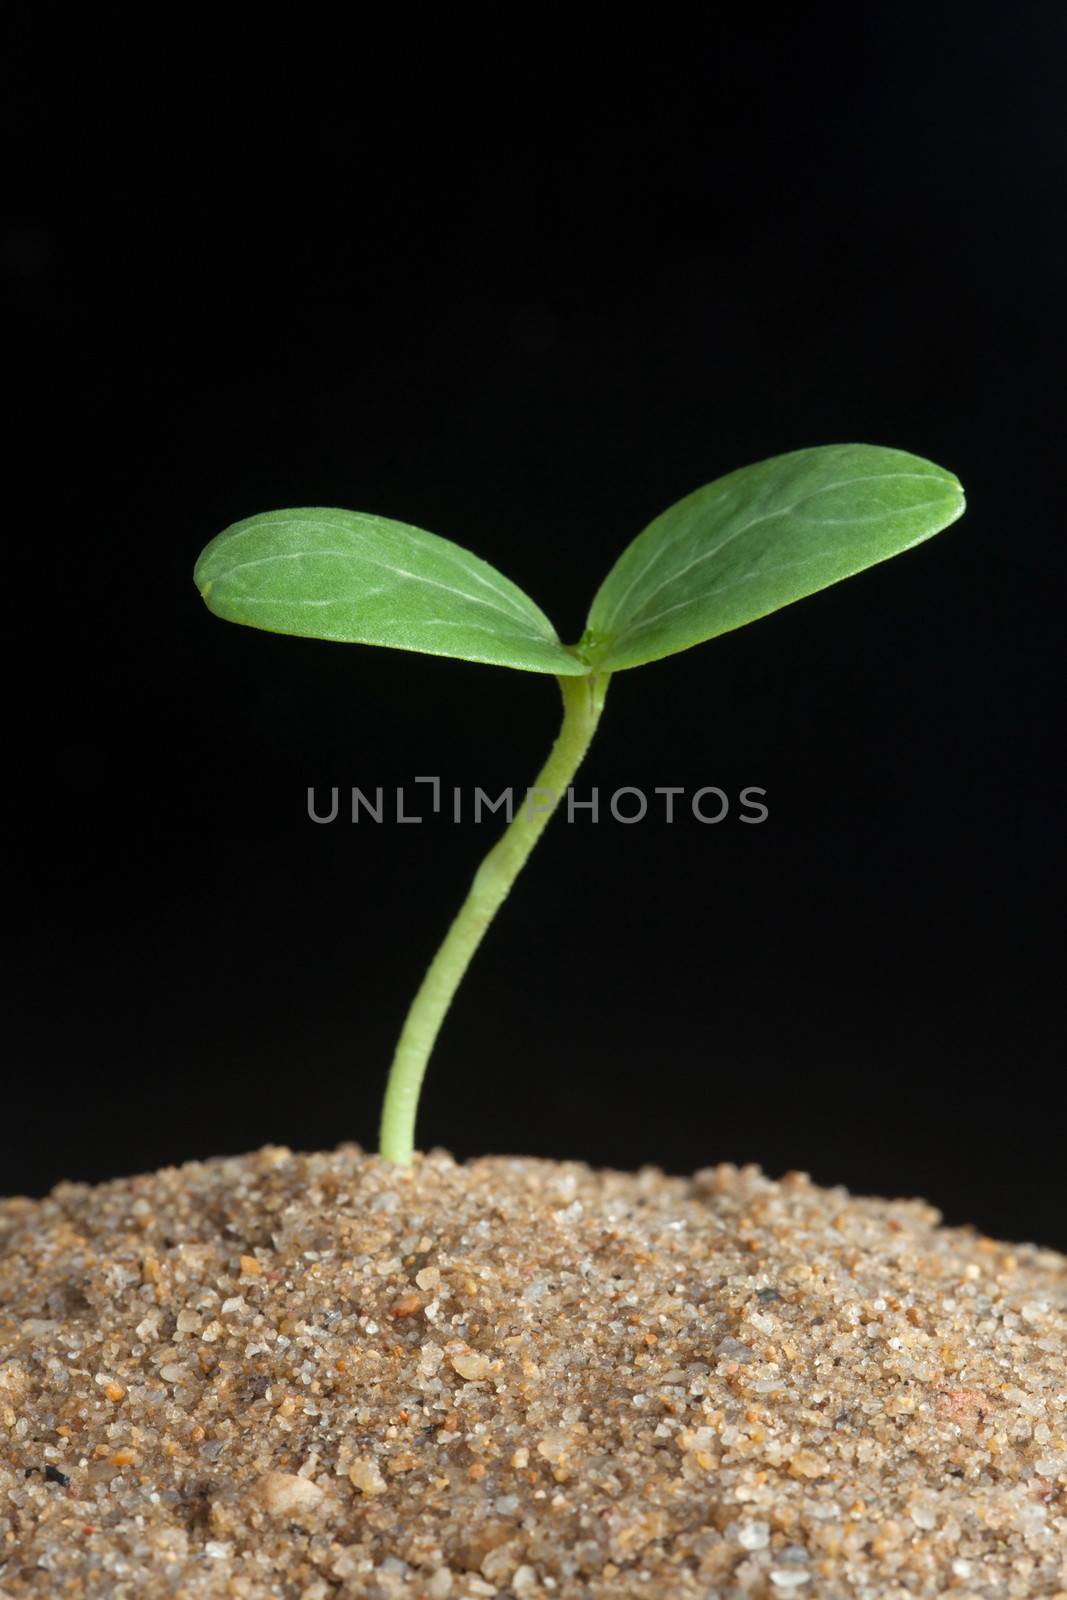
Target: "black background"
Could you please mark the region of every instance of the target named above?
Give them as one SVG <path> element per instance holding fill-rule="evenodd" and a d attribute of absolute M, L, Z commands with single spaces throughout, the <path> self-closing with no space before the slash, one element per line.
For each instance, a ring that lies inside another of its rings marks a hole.
<path fill-rule="evenodd" d="M 1067 1247 L 1059 861 L 1059 621 L 1061 610 L 1067 24 L 1053 7 L 887 8 L 782 29 L 762 16 L 669 34 L 507 16 L 464 37 L 410 18 L 394 37 L 249 27 L 244 38 L 66 39 L 67 58 L 17 26 L 8 100 L 15 173 L 5 220 L 16 426 L 8 552 L 8 918 L 14 985 L 0 1151 L 4 1191 L 43 1192 L 60 1177 L 96 1179 L 263 1144 L 375 1146 L 383 1078 L 405 1007 L 495 828 L 310 823 L 307 786 L 409 784 L 417 774 L 496 791 L 532 781 L 557 727 L 558 692 L 547 676 L 258 634 L 209 616 L 190 580 L 201 545 L 235 518 L 280 505 L 346 505 L 411 522 L 465 543 L 525 588 L 573 641 L 594 589 L 625 543 L 670 502 L 733 467 L 805 445 L 853 439 L 910 449 L 956 471 L 969 492 L 966 518 L 924 546 L 744 630 L 616 679 L 579 785 L 765 787 L 767 823 L 553 823 L 473 964 L 430 1064 L 418 1143 L 682 1171 L 729 1159 L 883 1194 L 919 1194 L 989 1232 Z"/>

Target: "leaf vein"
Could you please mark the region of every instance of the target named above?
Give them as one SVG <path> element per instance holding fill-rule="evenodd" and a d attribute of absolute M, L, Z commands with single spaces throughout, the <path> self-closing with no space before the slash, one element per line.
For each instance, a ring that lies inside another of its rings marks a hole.
<path fill-rule="evenodd" d="M 386 524 L 389 537 L 403 536 L 411 544 L 425 548 L 421 541 L 428 538 L 433 541 L 432 552 L 434 559 L 441 561 L 449 560 L 458 565 L 467 577 L 481 583 L 500 599 L 505 601 L 513 614 L 529 621 L 529 611 L 537 609 L 525 594 L 520 598 L 496 586 L 480 572 L 465 565 L 463 557 L 479 558 L 437 535 L 390 519 L 371 518 Z M 307 516 L 281 517 L 272 515 L 268 518 L 253 519 L 250 525 L 228 535 L 231 542 L 243 536 L 260 532 L 266 527 L 272 529 L 299 527 L 318 529 L 328 528 L 331 533 L 341 532 L 364 546 L 358 553 L 358 559 L 373 560 L 365 551 L 366 542 L 374 537 L 373 530 L 351 525 L 341 527 L 329 522 L 324 523 Z M 293 554 L 335 554 L 353 557 L 354 551 L 306 551 Z"/>
<path fill-rule="evenodd" d="M 361 552 L 358 559 L 404 578 L 436 588 L 460 597 L 479 607 L 484 607 L 505 616 L 514 624 L 517 614 L 506 610 L 479 595 L 473 595 L 425 575 L 412 572 L 396 565 Z M 353 560 L 352 551 L 324 550 L 315 550 L 308 552 L 296 552 L 273 555 L 235 564 L 230 570 L 230 576 L 261 566 L 286 561 L 296 561 L 321 557 L 335 557 L 339 559 Z M 542 638 L 552 637 L 543 633 L 534 634 L 530 636 Z M 528 623 L 533 619 L 524 614 L 522 620 Z M 372 592 L 379 593 L 383 591 L 379 589 Z M 554 637 L 551 642 L 559 642 Z"/>
<path fill-rule="evenodd" d="M 826 560 L 830 552 L 822 551 L 813 555 L 790 562 L 781 563 L 771 568 L 747 572 L 732 582 L 681 601 L 663 609 L 652 617 L 642 619 L 624 629 L 612 642 L 612 649 L 631 639 L 636 635 L 662 621 L 664 617 L 694 604 L 720 597 L 758 578 L 776 577 L 785 572 L 796 570 Z M 903 553 L 931 536 L 924 532 L 906 545 L 900 546 L 897 553 Z M 853 573 L 840 576 L 857 575 Z"/>
<path fill-rule="evenodd" d="M 715 556 L 742 535 L 760 524 L 791 514 L 808 501 L 825 493 L 867 482 L 882 482 L 898 479 L 912 479 L 928 481 L 932 475 L 913 473 L 867 474 L 866 475 L 825 485 L 802 496 L 789 506 L 758 515 L 729 535 L 712 548 L 701 553 L 685 566 L 670 574 L 646 596 L 620 638 L 624 636 L 631 625 L 643 621 L 654 621 L 666 611 L 650 619 L 642 616 L 648 605 L 665 589 L 699 565 Z M 874 520 L 895 513 L 891 510 L 864 516 L 852 516 L 842 519 L 824 518 L 820 520 L 827 525 L 845 525 Z M 940 503 L 935 500 L 922 502 L 907 508 L 910 512 Z M 671 541 L 667 541 L 657 552 L 657 556 L 669 549 Z M 646 575 L 655 563 L 655 557 L 645 570 Z"/>

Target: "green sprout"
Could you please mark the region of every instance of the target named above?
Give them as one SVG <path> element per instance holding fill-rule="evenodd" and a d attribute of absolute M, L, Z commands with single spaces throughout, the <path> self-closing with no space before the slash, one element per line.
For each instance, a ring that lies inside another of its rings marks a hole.
<path fill-rule="evenodd" d="M 877 446 L 844 444 L 797 450 L 729 473 L 680 500 L 654 519 L 625 549 L 597 591 L 579 643 L 565 646 L 539 606 L 493 567 L 449 539 L 389 519 L 338 509 L 287 509 L 256 515 L 233 524 L 206 545 L 195 568 L 195 581 L 208 607 L 222 618 L 269 631 L 343 642 L 386 646 L 554 675 L 561 686 L 564 715 L 559 735 L 528 796 L 475 873 L 469 892 L 424 977 L 402 1028 L 387 1082 L 380 1128 L 380 1156 L 405 1167 L 412 1162 L 417 1101 L 429 1057 L 452 999 L 479 944 L 589 748 L 612 675 L 676 653 L 742 626 L 924 541 L 959 518 L 966 507 L 961 485 L 951 473 L 915 455 Z"/>

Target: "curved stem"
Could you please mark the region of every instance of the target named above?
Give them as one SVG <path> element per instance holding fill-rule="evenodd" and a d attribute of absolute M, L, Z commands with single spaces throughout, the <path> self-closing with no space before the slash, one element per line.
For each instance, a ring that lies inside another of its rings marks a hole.
<path fill-rule="evenodd" d="M 510 824 L 478 868 L 466 898 L 427 971 L 406 1018 L 389 1072 L 380 1127 L 380 1157 L 400 1165 L 409 1166 L 413 1156 L 416 1109 L 427 1062 L 449 1005 L 484 934 L 568 786 L 589 745 L 601 713 L 610 673 L 559 677 L 564 706 L 563 723 L 548 758 L 532 786 L 520 802 Z"/>

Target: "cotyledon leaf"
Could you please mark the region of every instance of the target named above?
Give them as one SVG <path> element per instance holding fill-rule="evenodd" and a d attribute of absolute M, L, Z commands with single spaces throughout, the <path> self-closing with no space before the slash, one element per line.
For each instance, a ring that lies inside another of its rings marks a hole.
<path fill-rule="evenodd" d="M 622 554 L 595 595 L 582 644 L 596 671 L 619 671 L 670 655 L 745 624 L 920 543 L 957 519 L 966 508 L 962 488 L 951 472 L 900 450 L 860 444 L 841 444 L 798 450 L 736 470 L 688 495 L 655 518 Z"/>
<path fill-rule="evenodd" d="M 231 525 L 205 547 L 193 575 L 208 608 L 223 618 L 270 631 L 344 642 L 379 645 L 558 675 L 583 675 L 589 667 L 561 643 L 549 619 L 518 587 L 483 560 L 448 539 L 390 519 L 333 508 L 297 508 L 256 515 Z"/>

